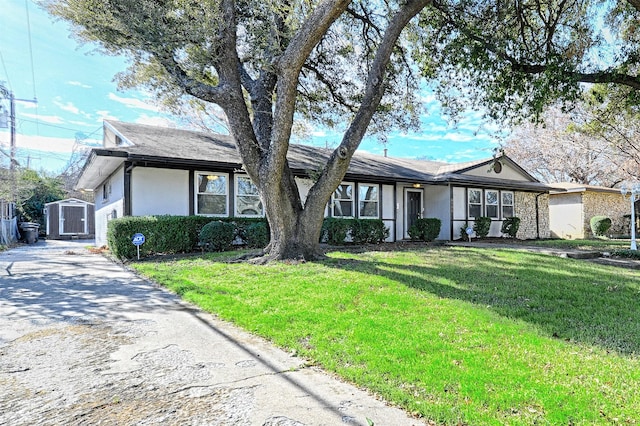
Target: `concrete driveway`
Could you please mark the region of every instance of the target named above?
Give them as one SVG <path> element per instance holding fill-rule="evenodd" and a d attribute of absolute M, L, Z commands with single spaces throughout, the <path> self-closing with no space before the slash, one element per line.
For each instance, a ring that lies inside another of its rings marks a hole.
<path fill-rule="evenodd" d="M 407 416 L 405 412 L 385 405 L 365 392 L 342 382 L 267 343 L 181 301 L 174 295 L 140 278 L 100 255 L 88 253 L 87 247 L 93 242 L 41 241 L 0 253 L 0 425 L 82 425 L 86 424 L 123 425 L 187 424 L 194 425 L 367 425 L 369 420 L 376 425 L 415 425 L 423 423 Z"/>

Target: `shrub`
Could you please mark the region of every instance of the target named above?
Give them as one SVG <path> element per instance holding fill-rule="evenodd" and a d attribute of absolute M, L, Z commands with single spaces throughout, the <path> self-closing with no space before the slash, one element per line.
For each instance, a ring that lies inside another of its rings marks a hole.
<path fill-rule="evenodd" d="M 461 240 L 466 241 L 470 241 L 470 236 L 467 232 L 467 230 L 469 227 L 468 223 L 465 223 L 460 229 Z"/>
<path fill-rule="evenodd" d="M 266 247 L 269 242 L 269 232 L 267 224 L 264 222 L 254 222 L 256 223 L 249 224 L 244 231 L 241 236 L 246 245 L 251 248 L 262 248 Z"/>
<path fill-rule="evenodd" d="M 408 233 L 412 240 L 432 241 L 436 239 L 440 233 L 441 225 L 441 221 L 436 218 L 424 218 L 420 219 L 417 219 L 413 225 L 409 228 Z"/>
<path fill-rule="evenodd" d="M 109 221 L 107 229 L 107 243 L 112 253 L 119 258 L 136 258 L 136 248 L 132 243 L 131 238 L 136 233 L 144 233 L 146 240 L 140 248 L 141 256 L 158 253 L 179 253 L 195 251 L 198 247 L 200 233 L 204 226 L 214 220 L 210 217 L 202 216 L 165 216 L 125 217 Z M 234 228 L 234 234 L 245 240 L 247 228 L 255 223 L 261 223 L 268 226 L 265 218 L 221 218 L 215 221 L 229 222 Z"/>
<path fill-rule="evenodd" d="M 223 251 L 230 248 L 237 234 L 236 231 L 236 227 L 232 223 L 220 221 L 214 221 L 205 225 L 199 233 L 199 243 L 205 250 L 212 251 Z"/>
<path fill-rule="evenodd" d="M 145 235 L 146 242 L 140 247 L 140 254 L 144 256 L 156 253 L 177 253 L 194 251 L 198 242 L 198 233 L 205 224 L 211 221 L 210 217 L 194 216 L 146 216 L 144 217 L 123 217 L 109 221 L 107 228 L 107 243 L 113 255 L 119 258 L 132 258 L 136 256 L 136 248 L 131 241 L 133 234 L 140 233 Z"/>
<path fill-rule="evenodd" d="M 478 238 L 484 238 L 489 234 L 490 230 L 491 223 L 492 221 L 490 217 L 477 217 L 474 224 L 473 229 L 476 234 Z"/>
<path fill-rule="evenodd" d="M 323 223 L 321 234 L 321 242 L 325 242 L 332 245 L 339 245 L 344 244 L 350 227 L 350 219 L 330 218 L 326 218 Z"/>
<path fill-rule="evenodd" d="M 612 252 L 611 254 L 612 256 L 626 258 L 640 260 L 640 251 L 636 250 L 626 249 L 622 250 L 617 250 Z"/>
<path fill-rule="evenodd" d="M 322 227 L 320 241 L 326 243 L 333 245 L 343 245 L 347 243 L 347 236 L 351 236 L 351 241 L 356 244 L 375 243 L 379 243 L 385 240 L 389 235 L 389 230 L 384 224 L 382 220 L 376 219 L 354 219 L 332 218 L 325 218 Z"/>
<path fill-rule="evenodd" d="M 382 220 L 374 219 L 351 219 L 350 233 L 353 243 L 358 244 L 363 244 L 367 243 L 376 244 L 383 242 L 389 235 L 389 229 L 384 224 Z"/>
<path fill-rule="evenodd" d="M 505 234 L 512 238 L 515 238 L 519 229 L 521 219 L 517 217 L 504 218 L 501 229 L 501 233 Z"/>
<path fill-rule="evenodd" d="M 593 236 L 605 236 L 610 227 L 612 223 L 611 219 L 605 216 L 593 216 L 590 221 L 590 225 Z"/>

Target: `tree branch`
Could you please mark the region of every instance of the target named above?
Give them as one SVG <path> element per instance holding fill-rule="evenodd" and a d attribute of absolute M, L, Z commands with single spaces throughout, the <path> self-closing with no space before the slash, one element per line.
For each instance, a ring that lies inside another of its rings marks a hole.
<path fill-rule="evenodd" d="M 306 203 L 312 205 L 310 210 L 314 210 L 313 204 L 324 204 L 333 190 L 342 180 L 354 153 L 360 143 L 373 116 L 379 105 L 385 90 L 385 72 L 396 44 L 403 30 L 414 17 L 429 4 L 432 0 L 408 0 L 396 13 L 392 18 L 379 45 L 376 55 L 368 74 L 365 91 L 360 107 L 354 119 L 345 133 L 341 143 L 332 154 L 318 180 L 309 191 Z"/>

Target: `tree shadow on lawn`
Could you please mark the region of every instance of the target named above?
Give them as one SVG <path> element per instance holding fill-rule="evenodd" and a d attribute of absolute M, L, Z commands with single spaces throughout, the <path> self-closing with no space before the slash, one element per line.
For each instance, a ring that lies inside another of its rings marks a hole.
<path fill-rule="evenodd" d="M 607 350 L 629 355 L 640 352 L 640 284 L 635 278 L 636 272 L 603 267 L 571 259 L 559 259 L 543 254 L 510 251 L 509 256 L 500 256 L 501 250 L 456 249 L 450 250 L 451 262 L 445 265 L 440 261 L 429 264 L 429 250 L 424 251 L 424 264 L 418 264 L 407 267 L 375 258 L 369 259 L 360 258 L 326 263 L 333 267 L 345 267 L 368 274 L 373 273 L 410 287 L 431 293 L 442 298 L 462 300 L 489 309 L 507 318 L 518 319 L 533 324 L 551 337 L 563 339 L 567 341 L 598 346 Z"/>

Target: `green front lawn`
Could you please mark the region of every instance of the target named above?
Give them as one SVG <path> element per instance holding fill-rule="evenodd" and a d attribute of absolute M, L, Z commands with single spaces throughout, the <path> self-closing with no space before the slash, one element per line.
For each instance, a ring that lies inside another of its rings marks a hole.
<path fill-rule="evenodd" d="M 443 247 L 399 252 L 331 253 L 326 261 L 300 264 L 277 263 L 264 266 L 223 262 L 229 254 L 172 261 L 135 263 L 134 268 L 203 308 L 268 339 L 408 410 L 429 420 L 446 424 L 638 424 L 640 409 L 640 272 L 520 251 Z"/>

